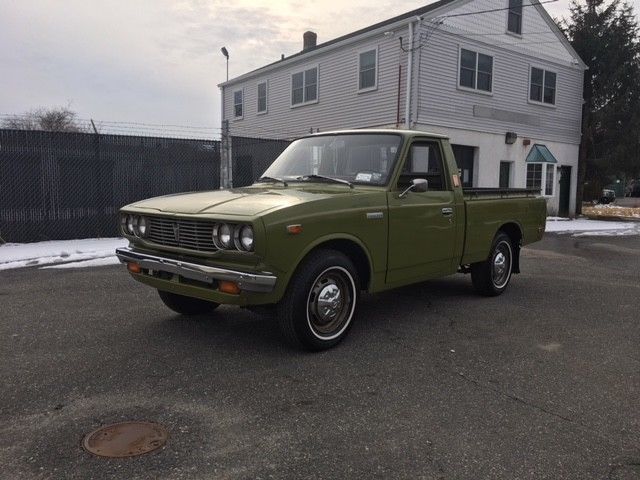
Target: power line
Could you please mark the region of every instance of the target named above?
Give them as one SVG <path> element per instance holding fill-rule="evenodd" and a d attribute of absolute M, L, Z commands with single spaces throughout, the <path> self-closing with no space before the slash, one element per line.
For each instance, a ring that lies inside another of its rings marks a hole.
<path fill-rule="evenodd" d="M 468 36 L 501 36 L 505 35 L 505 32 L 496 32 L 494 33 L 466 33 L 463 35 Z M 522 32 L 521 34 L 523 37 L 527 35 L 555 35 L 555 33 L 550 31 L 540 31 L 536 32 Z"/>
<path fill-rule="evenodd" d="M 450 18 L 465 16 L 481 14 L 502 11 L 511 10 L 511 7 L 502 7 L 500 8 L 490 9 L 481 11 L 473 12 L 466 12 L 457 14 L 445 15 L 438 17 L 443 19 Z M 543 0 L 545 1 L 533 2 L 526 4 L 522 3 L 522 7 L 528 7 L 545 4 L 557 2 L 559 0 Z"/>
<path fill-rule="evenodd" d="M 558 39 L 557 38 L 553 40 L 541 41 L 537 39 L 531 39 L 535 41 L 504 42 L 492 43 L 486 43 L 490 46 L 509 46 L 518 47 L 524 45 L 532 45 L 557 43 Z M 462 38 L 466 38 L 472 36 L 501 36 L 506 34 L 504 32 L 496 33 L 479 33 L 468 32 L 460 33 L 441 29 L 442 32 L 446 34 Z M 419 50 L 425 46 L 426 46 L 426 41 L 420 40 L 419 45 L 410 49 L 406 49 L 401 42 L 400 48 L 407 53 L 411 51 Z M 526 32 L 522 35 L 545 34 L 556 36 L 554 32 Z M 434 23 L 436 29 L 442 23 Z M 434 22 L 428 21 L 429 24 Z"/>

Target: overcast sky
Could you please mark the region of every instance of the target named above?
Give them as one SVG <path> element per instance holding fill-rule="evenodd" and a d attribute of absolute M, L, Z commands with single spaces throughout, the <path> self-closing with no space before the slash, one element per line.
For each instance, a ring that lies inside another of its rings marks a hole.
<path fill-rule="evenodd" d="M 304 31 L 310 29 L 318 33 L 319 43 L 430 3 L 426 0 L 384 0 L 373 2 L 363 0 L 310 2 L 299 0 L 226 0 L 102 0 L 0 0 L 0 114 L 20 113 L 41 106 L 69 105 L 81 117 L 99 120 L 220 127 L 219 83 L 225 79 L 225 60 L 219 50 L 224 44 L 230 52 L 230 77 L 236 76 L 300 50 Z M 567 16 L 569 0 L 560 0 L 546 6 L 553 17 Z M 637 11 L 640 6 L 640 0 L 632 0 Z"/>

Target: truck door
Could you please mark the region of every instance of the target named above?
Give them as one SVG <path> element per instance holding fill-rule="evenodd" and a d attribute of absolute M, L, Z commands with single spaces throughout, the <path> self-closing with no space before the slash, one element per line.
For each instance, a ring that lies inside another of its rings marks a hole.
<path fill-rule="evenodd" d="M 396 185 L 388 193 L 389 219 L 389 233 L 387 283 L 400 283 L 407 281 L 444 275 L 452 273 L 452 259 L 456 240 L 454 192 L 443 163 L 443 154 L 440 143 L 436 141 L 415 139 L 411 144 Z M 417 178 L 425 178 L 428 182 L 427 192 L 410 191 L 400 198 L 400 194 Z"/>

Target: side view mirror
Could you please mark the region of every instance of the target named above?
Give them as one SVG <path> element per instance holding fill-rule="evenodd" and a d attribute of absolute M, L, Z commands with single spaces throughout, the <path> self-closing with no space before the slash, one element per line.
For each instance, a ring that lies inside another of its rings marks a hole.
<path fill-rule="evenodd" d="M 408 187 L 400 194 L 398 198 L 404 198 L 408 192 L 412 191 L 420 193 L 428 192 L 428 180 L 421 178 L 416 178 L 411 181 L 412 184 Z"/>

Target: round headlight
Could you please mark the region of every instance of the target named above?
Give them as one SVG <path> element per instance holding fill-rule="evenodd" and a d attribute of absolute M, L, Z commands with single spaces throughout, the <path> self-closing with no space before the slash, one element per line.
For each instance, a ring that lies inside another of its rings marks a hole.
<path fill-rule="evenodd" d="M 227 224 L 221 223 L 223 224 L 215 224 L 213 231 L 213 241 L 217 248 L 222 249 L 227 249 L 231 247 L 233 243 L 232 232 L 231 227 Z"/>
<path fill-rule="evenodd" d="M 232 243 L 232 235 L 230 226 L 227 224 L 221 224 L 219 231 L 219 240 L 222 245 L 226 248 L 230 247 Z"/>
<path fill-rule="evenodd" d="M 239 237 L 240 244 L 242 249 L 246 251 L 252 251 L 254 246 L 254 236 L 252 227 L 248 225 L 244 225 L 246 226 L 241 227 Z"/>
<path fill-rule="evenodd" d="M 127 217 L 127 221 L 126 225 L 127 229 L 127 232 L 132 235 L 135 235 L 135 219 L 134 215 L 128 215 Z"/>
<path fill-rule="evenodd" d="M 137 227 L 137 231 L 140 237 L 146 237 L 148 230 L 146 217 L 140 217 L 138 218 Z"/>

